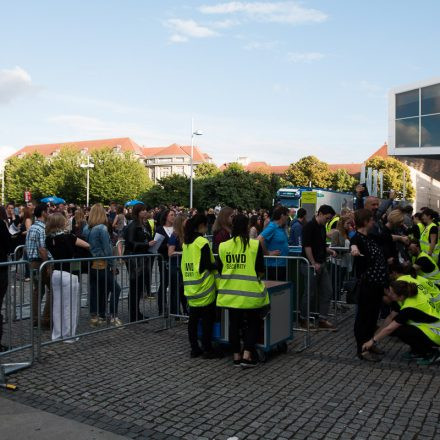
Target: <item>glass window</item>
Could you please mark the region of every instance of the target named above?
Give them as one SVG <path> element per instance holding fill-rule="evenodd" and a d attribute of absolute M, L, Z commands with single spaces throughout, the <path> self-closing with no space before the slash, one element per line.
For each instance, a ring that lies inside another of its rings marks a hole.
<path fill-rule="evenodd" d="M 421 89 L 422 109 L 421 108 L 422 114 L 427 114 L 440 113 L 440 84 L 436 84 L 431 86 L 425 87 Z"/>
<path fill-rule="evenodd" d="M 419 113 L 419 89 L 414 90 L 402 93 L 396 94 L 396 119 L 409 117 L 413 116 L 417 116 Z"/>
<path fill-rule="evenodd" d="M 396 148 L 402 148 L 419 147 L 419 119 L 417 116 L 416 118 L 412 118 L 400 120 L 396 120 Z"/>
<path fill-rule="evenodd" d="M 425 116 L 421 118 L 421 143 L 423 147 L 428 147 L 432 146 L 439 147 L 440 145 L 440 115 L 435 115 L 431 116 Z"/>

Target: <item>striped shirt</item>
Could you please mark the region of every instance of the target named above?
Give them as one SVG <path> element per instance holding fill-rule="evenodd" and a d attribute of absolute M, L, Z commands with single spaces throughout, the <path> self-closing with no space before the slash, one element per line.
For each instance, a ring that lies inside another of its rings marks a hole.
<path fill-rule="evenodd" d="M 39 252 L 39 248 L 46 248 L 45 241 L 46 237 L 45 228 L 45 223 L 37 219 L 34 224 L 29 228 L 26 238 L 26 250 L 29 260 L 29 261 L 42 260 Z"/>

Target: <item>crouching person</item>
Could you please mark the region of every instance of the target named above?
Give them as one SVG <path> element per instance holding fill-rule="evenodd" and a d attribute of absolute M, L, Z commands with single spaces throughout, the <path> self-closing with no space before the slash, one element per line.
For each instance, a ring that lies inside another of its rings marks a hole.
<path fill-rule="evenodd" d="M 188 300 L 189 310 L 188 335 L 191 348 L 191 357 L 196 357 L 202 355 L 206 358 L 215 358 L 216 354 L 212 347 L 212 332 L 215 319 L 216 307 L 215 303 L 216 297 L 215 275 L 216 269 L 215 260 L 208 241 L 204 236 L 207 230 L 207 217 L 201 214 L 197 214 L 186 222 L 184 230 L 184 243 L 182 249 L 181 269 L 183 277 L 184 293 Z M 202 349 L 198 342 L 198 326 L 200 320 L 202 327 Z"/>
<path fill-rule="evenodd" d="M 393 302 L 392 309 L 394 309 L 386 319 L 383 325 L 376 333 L 372 339 L 363 344 L 363 350 L 369 350 L 379 341 L 391 334 L 397 337 L 410 346 L 410 351 L 402 356 L 406 360 L 417 360 L 418 365 L 429 365 L 440 360 L 440 355 L 438 348 L 440 345 L 440 313 L 430 304 L 428 296 L 419 290 L 417 284 L 400 280 L 401 281 L 392 281 L 388 295 Z"/>

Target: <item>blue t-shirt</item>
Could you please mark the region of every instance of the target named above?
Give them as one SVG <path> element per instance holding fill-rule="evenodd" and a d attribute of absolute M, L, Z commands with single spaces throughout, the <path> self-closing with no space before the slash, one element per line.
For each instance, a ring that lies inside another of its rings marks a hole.
<path fill-rule="evenodd" d="M 266 228 L 262 231 L 261 235 L 265 241 L 265 245 L 268 251 L 280 250 L 280 256 L 288 256 L 289 252 L 288 242 L 287 235 L 285 231 L 284 227 L 279 226 L 275 221 L 271 221 Z M 266 258 L 265 261 L 267 266 L 286 266 L 286 260 L 277 258 Z"/>

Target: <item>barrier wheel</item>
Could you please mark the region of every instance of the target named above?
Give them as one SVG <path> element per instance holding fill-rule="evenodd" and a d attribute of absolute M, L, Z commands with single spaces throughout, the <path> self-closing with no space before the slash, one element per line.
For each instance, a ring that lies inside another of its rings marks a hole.
<path fill-rule="evenodd" d="M 287 353 L 288 349 L 287 343 L 285 342 L 281 342 L 283 343 L 278 344 L 278 350 L 279 352 L 284 354 Z"/>

